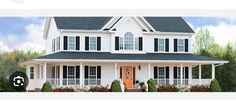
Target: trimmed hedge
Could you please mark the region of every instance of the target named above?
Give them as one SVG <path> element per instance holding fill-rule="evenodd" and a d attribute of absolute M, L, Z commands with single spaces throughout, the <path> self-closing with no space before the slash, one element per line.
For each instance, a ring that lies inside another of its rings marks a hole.
<path fill-rule="evenodd" d="M 210 91 L 213 92 L 221 92 L 221 88 L 218 81 L 215 79 L 213 79 L 210 84 Z"/>
<path fill-rule="evenodd" d="M 53 90 L 51 84 L 47 81 L 43 84 L 42 91 L 43 92 L 53 92 Z"/>
<path fill-rule="evenodd" d="M 122 92 L 121 86 L 120 85 L 120 81 L 116 80 L 114 80 L 111 85 L 111 89 L 110 87 L 111 91 L 112 92 Z"/>
<path fill-rule="evenodd" d="M 147 81 L 148 87 L 148 92 L 157 92 L 156 82 L 152 79 L 150 79 Z"/>

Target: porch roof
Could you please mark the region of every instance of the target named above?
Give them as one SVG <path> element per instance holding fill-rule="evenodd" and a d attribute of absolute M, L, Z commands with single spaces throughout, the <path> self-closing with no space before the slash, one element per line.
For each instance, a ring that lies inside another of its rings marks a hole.
<path fill-rule="evenodd" d="M 58 52 L 46 55 L 36 58 L 36 60 L 51 60 L 55 59 L 60 60 L 98 60 L 120 60 L 139 61 L 144 61 L 142 60 L 149 61 L 157 61 L 155 60 L 162 61 L 191 61 L 202 62 L 206 61 L 208 62 L 223 63 L 227 63 L 227 61 L 221 59 L 210 57 L 203 56 L 191 54 L 192 53 L 155 53 L 137 54 L 122 54 L 106 52 L 67 52 L 61 51 L 63 52 Z"/>

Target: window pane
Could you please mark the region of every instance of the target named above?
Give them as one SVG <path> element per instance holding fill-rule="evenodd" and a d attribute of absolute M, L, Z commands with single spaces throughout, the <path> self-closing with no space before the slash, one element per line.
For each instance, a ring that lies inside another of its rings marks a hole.
<path fill-rule="evenodd" d="M 68 66 L 68 78 L 75 78 L 75 73 L 74 66 Z"/>
<path fill-rule="evenodd" d="M 129 32 L 127 33 L 126 33 L 124 37 L 125 37 L 124 40 L 124 46 L 125 50 L 133 50 L 133 34 Z"/>
<path fill-rule="evenodd" d="M 30 79 L 34 79 L 34 67 L 30 67 Z"/>
<path fill-rule="evenodd" d="M 184 50 L 184 39 L 178 39 L 178 52 L 183 52 Z"/>
<path fill-rule="evenodd" d="M 120 37 L 119 40 L 119 49 L 122 50 L 123 50 L 123 37 Z"/>
<path fill-rule="evenodd" d="M 135 50 L 139 50 L 139 38 L 135 38 Z"/>
<path fill-rule="evenodd" d="M 165 68 L 163 67 L 159 67 L 158 70 L 158 78 L 160 79 L 164 79 L 165 77 Z"/>
<path fill-rule="evenodd" d="M 89 78 L 94 79 L 96 79 L 97 75 L 96 74 L 96 67 L 95 66 L 91 66 L 89 70 Z"/>
<path fill-rule="evenodd" d="M 97 44 L 97 40 L 96 37 L 90 37 L 89 44 L 89 50 L 96 50 L 97 48 L 96 49 L 97 45 L 96 42 Z"/>
<path fill-rule="evenodd" d="M 68 39 L 68 49 L 71 50 L 75 50 L 75 37 L 73 36 L 69 36 Z"/>
<path fill-rule="evenodd" d="M 158 39 L 158 51 L 165 51 L 165 45 L 164 41 L 166 40 L 163 39 Z"/>

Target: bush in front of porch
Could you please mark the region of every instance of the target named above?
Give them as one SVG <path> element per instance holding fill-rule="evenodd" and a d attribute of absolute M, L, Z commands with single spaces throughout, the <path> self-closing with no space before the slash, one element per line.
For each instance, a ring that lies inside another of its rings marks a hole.
<path fill-rule="evenodd" d="M 221 88 L 218 81 L 219 80 L 213 79 L 210 84 L 210 91 L 213 92 L 221 92 Z"/>
<path fill-rule="evenodd" d="M 149 79 L 147 82 L 148 86 L 148 92 L 156 92 L 157 90 L 156 83 L 153 79 Z"/>
<path fill-rule="evenodd" d="M 43 92 L 52 92 L 53 90 L 51 84 L 47 81 L 43 84 L 42 91 Z"/>
<path fill-rule="evenodd" d="M 114 80 L 111 85 L 111 92 L 122 92 L 121 86 L 120 85 L 120 81 L 118 80 Z"/>

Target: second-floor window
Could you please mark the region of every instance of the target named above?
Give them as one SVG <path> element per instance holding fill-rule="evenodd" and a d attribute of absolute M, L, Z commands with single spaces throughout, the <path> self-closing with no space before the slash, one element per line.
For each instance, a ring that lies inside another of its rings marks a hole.
<path fill-rule="evenodd" d="M 174 39 L 174 52 L 189 52 L 189 48 L 188 39 Z"/>
<path fill-rule="evenodd" d="M 97 38 L 95 37 L 90 37 L 89 40 L 89 50 L 97 50 Z"/>
<path fill-rule="evenodd" d="M 142 51 L 143 42 L 142 37 L 134 37 L 132 33 L 131 32 L 127 32 L 124 36 L 125 37 L 115 37 L 115 50 L 133 50 Z"/>
<path fill-rule="evenodd" d="M 165 50 L 165 39 L 159 39 L 158 42 L 158 51 L 164 52 Z"/>
<path fill-rule="evenodd" d="M 184 52 L 184 46 L 185 48 L 184 43 L 184 39 L 178 39 L 177 43 L 178 41 L 177 47 L 177 51 L 180 52 Z"/>
<path fill-rule="evenodd" d="M 154 51 L 157 52 L 169 52 L 169 39 L 167 38 L 154 38 Z"/>
<path fill-rule="evenodd" d="M 68 50 L 75 50 L 75 36 L 68 36 Z"/>

